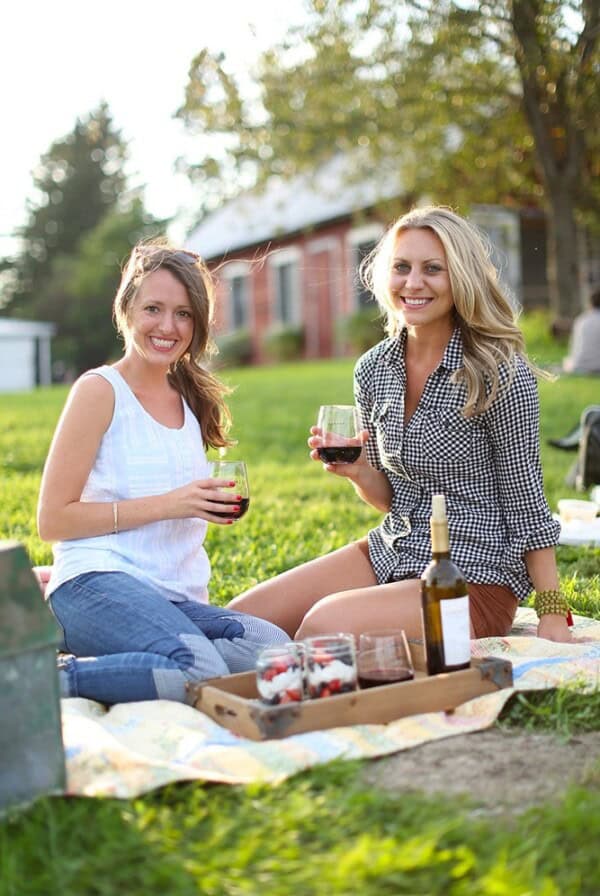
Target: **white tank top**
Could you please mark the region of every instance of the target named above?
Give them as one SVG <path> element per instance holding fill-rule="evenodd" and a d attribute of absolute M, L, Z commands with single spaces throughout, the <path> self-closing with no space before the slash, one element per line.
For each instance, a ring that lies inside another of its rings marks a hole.
<path fill-rule="evenodd" d="M 85 502 L 112 502 L 164 493 L 209 475 L 199 422 L 184 400 L 184 425 L 178 429 L 169 428 L 156 421 L 143 407 L 119 372 L 111 366 L 102 366 L 84 375 L 101 375 L 112 385 L 115 395 L 114 413 L 110 424 L 101 441 L 96 459 L 80 498 Z M 121 571 L 159 587 L 168 599 L 207 602 L 210 565 L 203 543 L 206 535 L 207 522 L 194 518 L 159 521 L 114 534 L 56 542 L 53 547 L 54 561 L 52 573 L 46 592 L 47 597 L 63 583 L 82 573 L 93 571 Z"/>

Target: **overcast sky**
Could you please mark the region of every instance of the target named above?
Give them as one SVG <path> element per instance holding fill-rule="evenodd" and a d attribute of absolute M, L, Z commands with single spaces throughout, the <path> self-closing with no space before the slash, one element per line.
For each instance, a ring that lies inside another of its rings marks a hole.
<path fill-rule="evenodd" d="M 151 0 L 104 0 L 96 5 L 77 0 L 30 1 L 5 3 L 2 13 L 2 46 L 0 54 L 0 79 L 2 103 L 2 141 L 0 175 L 0 257 L 15 246 L 8 236 L 25 218 L 26 200 L 32 193 L 31 171 L 52 142 L 71 132 L 76 120 L 95 108 L 103 98 L 108 102 L 115 123 L 130 146 L 132 184 L 146 183 L 145 199 L 148 209 L 157 216 L 168 216 L 194 205 L 194 195 L 187 178 L 172 171 L 176 157 L 190 154 L 191 139 L 172 116 L 183 100 L 190 60 L 205 46 L 226 51 L 240 73 L 249 70 L 260 48 L 267 47 L 283 34 L 288 24 L 302 17 L 303 0 L 210 0 L 169 0 L 160 4 Z"/>

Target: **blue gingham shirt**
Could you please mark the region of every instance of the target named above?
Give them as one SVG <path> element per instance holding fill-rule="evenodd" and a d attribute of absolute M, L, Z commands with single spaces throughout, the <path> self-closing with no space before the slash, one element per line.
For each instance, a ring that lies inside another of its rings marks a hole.
<path fill-rule="evenodd" d="M 420 576 L 432 557 L 429 524 L 433 493 L 443 493 L 446 497 L 452 558 L 470 583 L 504 585 L 522 600 L 532 589 L 523 558 L 524 552 L 556 545 L 561 527 L 554 521 L 544 495 L 539 453 L 539 406 L 536 380 L 523 359 L 518 357 L 514 378 L 507 386 L 508 372 L 500 369 L 501 392 L 489 409 L 468 419 L 462 416 L 467 387 L 450 382 L 452 373 L 463 366 L 463 348 L 459 329 L 455 329 L 438 366 L 428 378 L 417 408 L 405 427 L 403 422 L 406 381 L 405 352 L 406 332 L 377 344 L 358 360 L 355 370 L 355 399 L 362 422 L 371 435 L 365 449 L 370 464 L 387 475 L 393 490 L 391 509 L 381 524 L 369 533 L 370 558 L 379 583 Z"/>

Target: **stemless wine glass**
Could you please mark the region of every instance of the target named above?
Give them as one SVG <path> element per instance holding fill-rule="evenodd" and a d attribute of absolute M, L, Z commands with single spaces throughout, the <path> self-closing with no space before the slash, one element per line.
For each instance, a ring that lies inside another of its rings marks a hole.
<path fill-rule="evenodd" d="M 343 464 L 356 462 L 361 452 L 361 444 L 358 436 L 359 430 L 357 410 L 353 405 L 323 405 L 319 410 L 317 425 L 321 429 L 322 446 L 318 448 L 318 453 L 321 460 L 329 464 Z"/>
<path fill-rule="evenodd" d="M 247 469 L 244 461 L 233 461 L 217 460 L 209 464 L 211 478 L 228 480 L 234 484 L 224 490 L 239 499 L 234 501 L 231 505 L 240 509 L 228 511 L 215 511 L 213 515 L 224 518 L 236 520 L 242 517 L 249 509 L 250 496 Z M 216 503 L 226 503 L 224 500 Z"/>
<path fill-rule="evenodd" d="M 357 658 L 358 680 L 361 689 L 414 679 L 414 671 L 407 639 L 404 631 L 400 629 L 390 629 L 360 633 Z"/>

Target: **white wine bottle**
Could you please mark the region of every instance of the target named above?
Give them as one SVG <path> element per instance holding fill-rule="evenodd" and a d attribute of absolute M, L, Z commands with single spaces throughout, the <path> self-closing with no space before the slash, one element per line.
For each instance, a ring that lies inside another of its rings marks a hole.
<path fill-rule="evenodd" d="M 432 560 L 421 576 L 423 622 L 428 674 L 432 675 L 464 669 L 470 667 L 470 635 L 469 602 L 466 582 L 462 573 L 450 558 L 448 526 L 445 495 L 433 495 L 432 500 L 431 530 Z"/>

